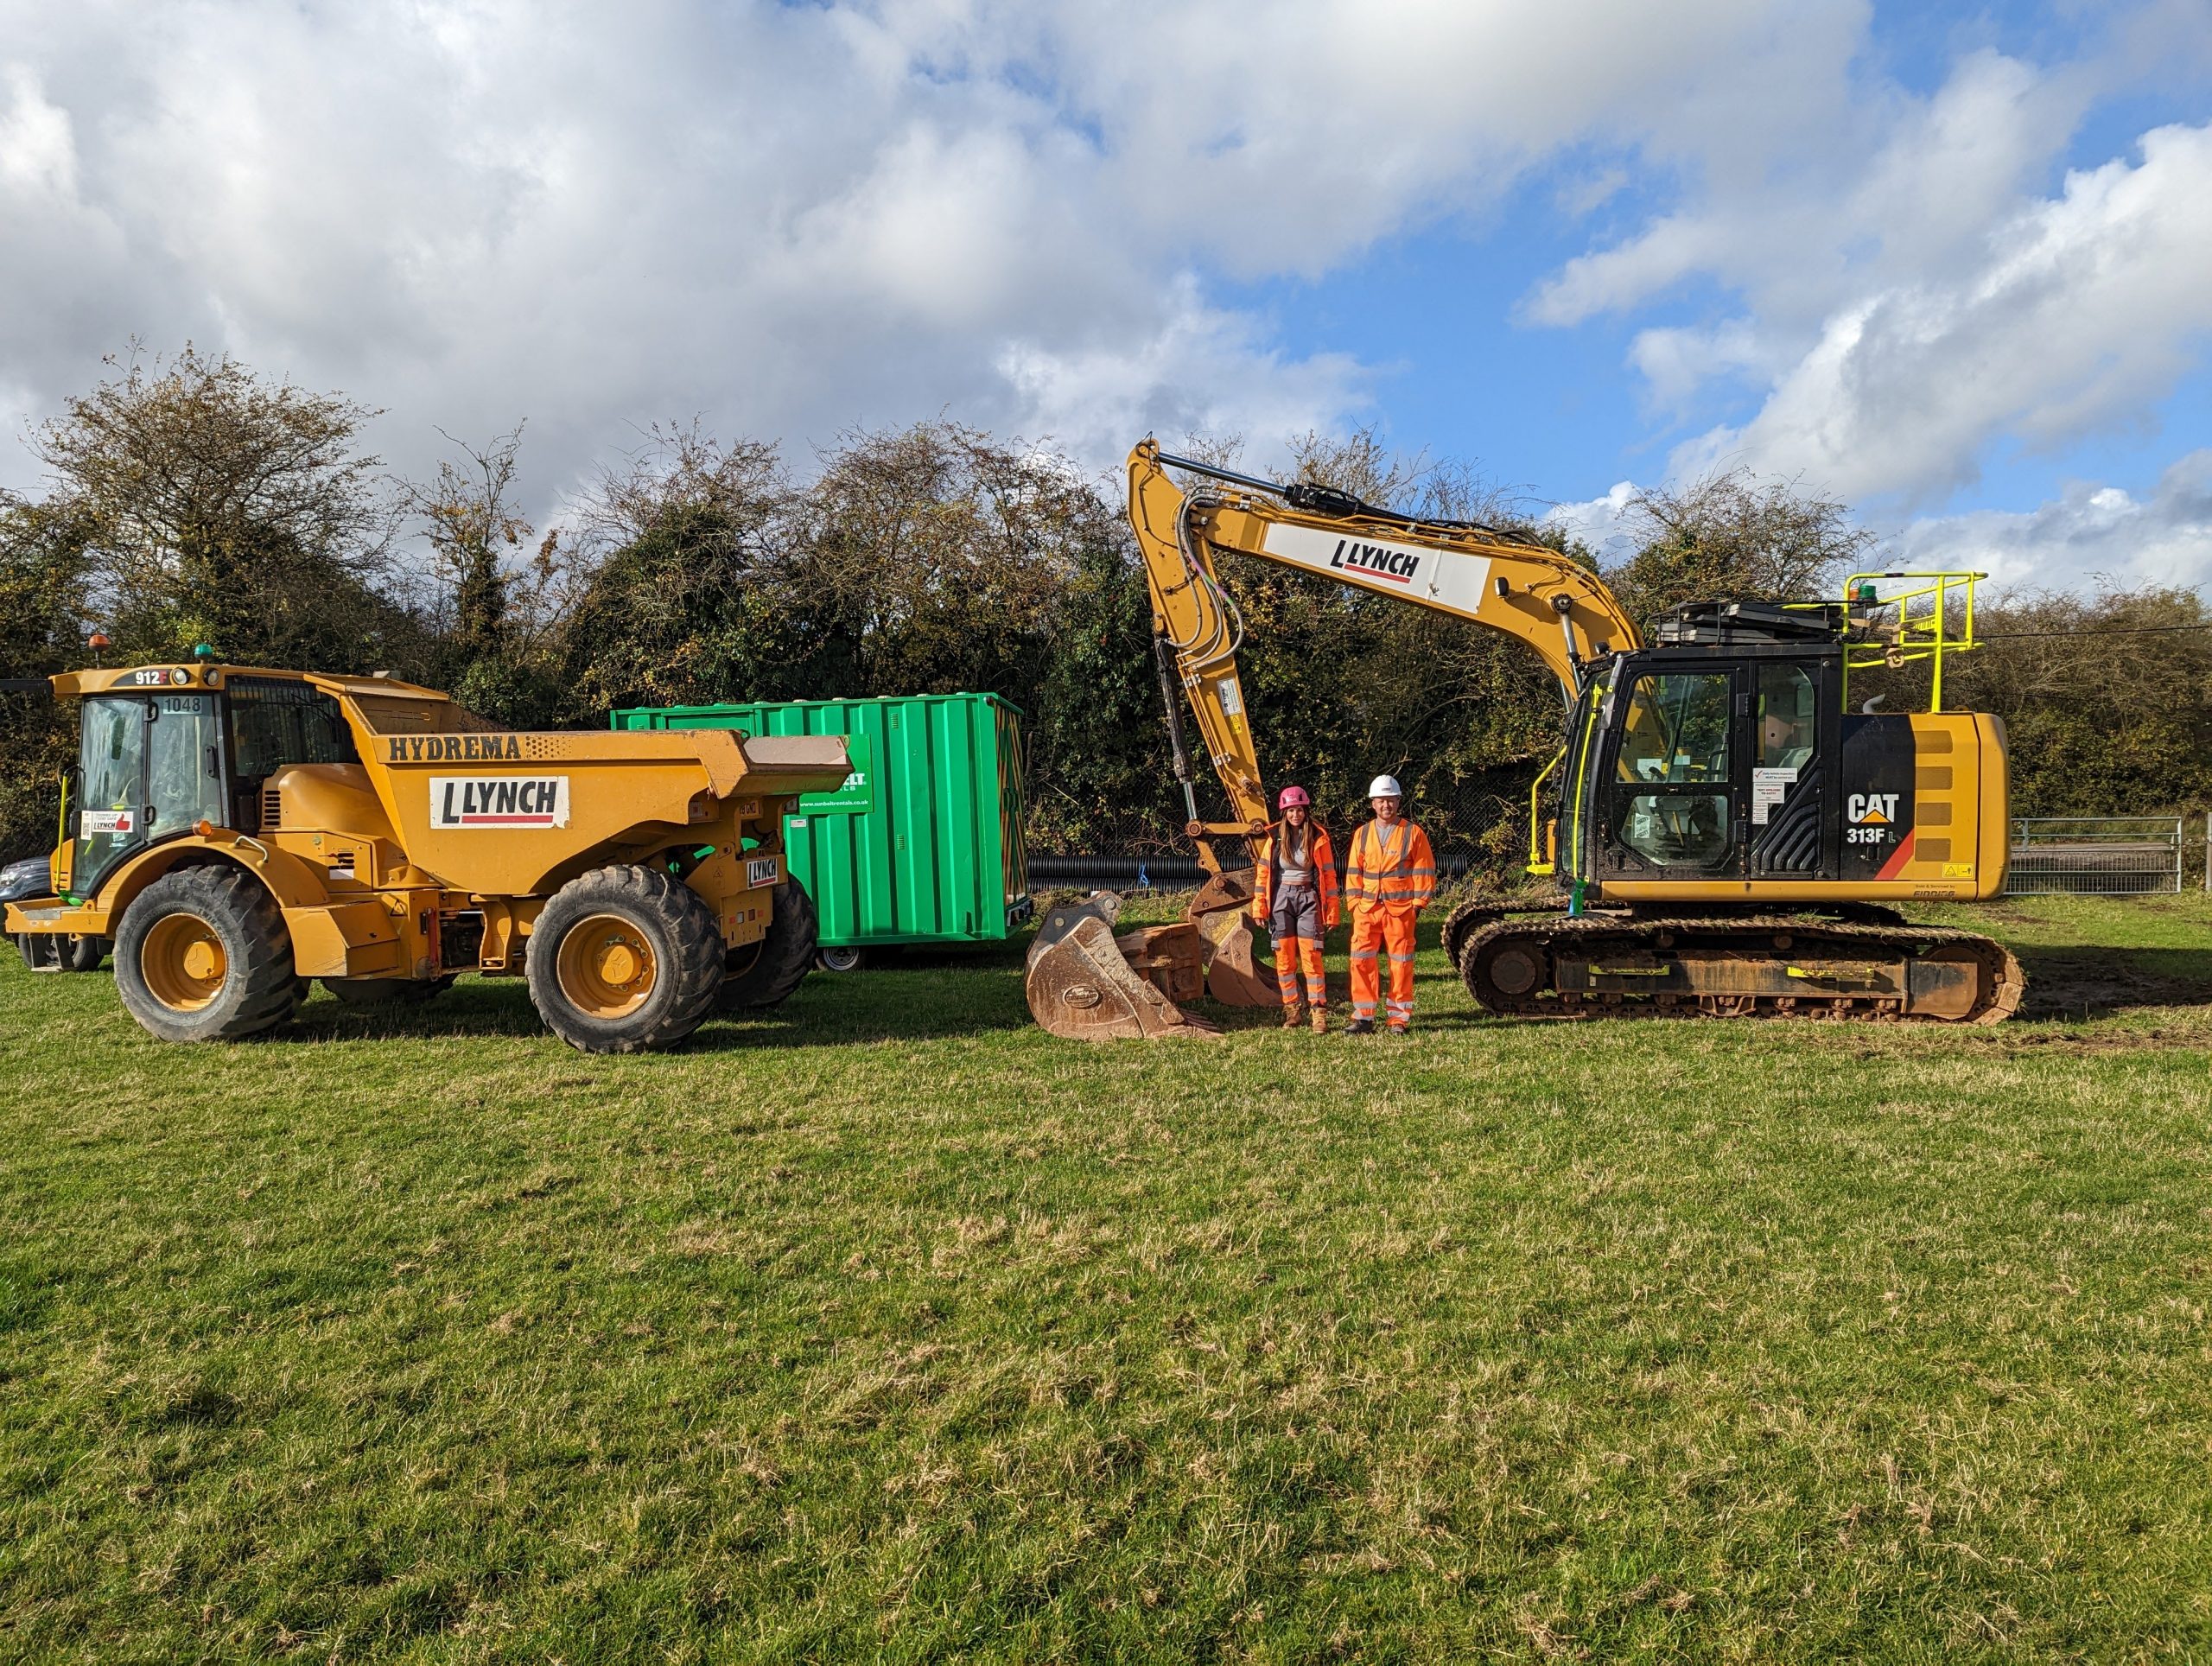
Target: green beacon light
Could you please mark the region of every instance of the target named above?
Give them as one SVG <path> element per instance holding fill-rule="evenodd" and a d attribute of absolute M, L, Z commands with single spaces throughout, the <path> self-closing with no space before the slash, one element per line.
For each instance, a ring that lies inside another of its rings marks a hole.
<path fill-rule="evenodd" d="M 1873 606 L 1878 604 L 1876 587 L 1872 581 L 1861 582 L 1857 594 L 1857 601 L 1862 606 Z"/>
<path fill-rule="evenodd" d="M 215 656 L 215 652 L 210 644 L 204 642 L 194 644 L 192 652 L 195 659 L 204 662 L 213 659 Z"/>

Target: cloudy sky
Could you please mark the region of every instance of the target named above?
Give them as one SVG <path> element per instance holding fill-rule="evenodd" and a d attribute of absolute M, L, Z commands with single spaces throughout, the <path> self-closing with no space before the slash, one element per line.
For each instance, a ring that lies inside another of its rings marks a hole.
<path fill-rule="evenodd" d="M 1739 465 L 1841 495 L 1915 563 L 1976 563 L 2018 583 L 2212 581 L 2212 0 L 1974 7 L 1824 0 L 881 0 L 800 4 L 275 0 L 0 0 L 0 485 L 35 484 L 22 436 L 130 340 L 226 349 L 258 370 L 384 407 L 372 441 L 397 468 L 427 469 L 450 434 L 483 440 L 528 418 L 528 487 L 540 516 L 656 420 L 701 416 L 715 432 L 781 439 L 798 464 L 842 430 L 944 415 L 1061 446 L 1103 469 L 1145 432 L 1236 431 L 1263 465 L 1291 433 L 1376 421 L 1396 444 L 1473 459 L 1603 537 L 1632 487 Z"/>

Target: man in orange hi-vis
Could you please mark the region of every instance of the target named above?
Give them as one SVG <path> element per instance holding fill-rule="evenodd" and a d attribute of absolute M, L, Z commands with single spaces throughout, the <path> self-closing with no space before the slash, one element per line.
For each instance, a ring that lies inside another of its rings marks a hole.
<path fill-rule="evenodd" d="M 1413 1013 L 1415 919 L 1433 893 L 1437 872 L 1430 843 L 1421 830 L 1403 817 L 1403 791 L 1395 778 L 1382 774 L 1370 784 L 1370 796 L 1375 818 L 1357 830 L 1351 841 L 1343 896 L 1351 904 L 1351 984 L 1353 1019 L 1347 1033 L 1372 1034 L 1379 991 L 1378 951 L 1389 960 L 1389 996 L 1385 1010 L 1389 1032 L 1405 1034 Z"/>

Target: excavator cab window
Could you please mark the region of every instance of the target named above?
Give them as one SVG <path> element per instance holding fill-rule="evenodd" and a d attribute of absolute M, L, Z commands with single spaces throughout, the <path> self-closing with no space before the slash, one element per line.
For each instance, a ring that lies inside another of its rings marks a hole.
<path fill-rule="evenodd" d="M 1731 780 L 1733 677 L 1727 670 L 1645 672 L 1628 690 L 1614 754 L 1612 813 L 1608 818 L 1611 836 L 1642 864 L 1667 868 L 1715 869 L 1729 860 L 1733 843 Z"/>

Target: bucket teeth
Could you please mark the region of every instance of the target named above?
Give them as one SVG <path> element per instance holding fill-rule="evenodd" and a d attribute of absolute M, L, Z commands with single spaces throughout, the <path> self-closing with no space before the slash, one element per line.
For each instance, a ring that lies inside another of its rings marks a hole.
<path fill-rule="evenodd" d="M 1271 968 L 1263 971 L 1246 913 L 1255 893 L 1255 871 L 1246 868 L 1211 874 L 1186 906 L 1185 917 L 1202 936 L 1205 943 L 1206 992 L 1217 1002 L 1228 1006 L 1273 1008 L 1281 999 Z"/>
<path fill-rule="evenodd" d="M 1033 1016 L 1049 1033 L 1065 1038 L 1099 1039 L 1218 1034 L 1217 1027 L 1184 1013 L 1176 1000 L 1194 998 L 1204 986 L 1204 950 L 1197 929 L 1188 923 L 1141 928 L 1116 936 L 1113 930 L 1121 899 L 1107 894 L 1052 910 L 1041 925 L 1027 957 L 1024 989 Z"/>

